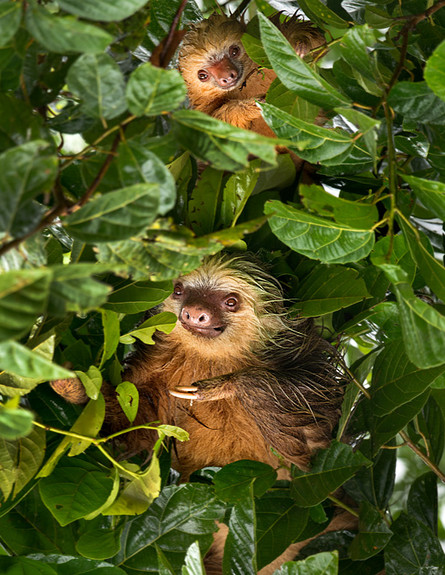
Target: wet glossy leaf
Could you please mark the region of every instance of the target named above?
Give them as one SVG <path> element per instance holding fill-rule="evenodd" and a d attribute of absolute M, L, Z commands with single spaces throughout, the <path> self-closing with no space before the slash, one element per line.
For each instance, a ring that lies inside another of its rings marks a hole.
<path fill-rule="evenodd" d="M 44 8 L 40 7 L 37 3 L 31 2 L 26 11 L 26 26 L 31 35 L 45 48 L 50 51 L 60 53 L 80 52 L 83 53 L 94 53 L 103 52 L 112 41 L 114 39 L 106 31 L 87 23 L 81 22 L 73 17 L 62 17 L 54 15 Z"/>
<path fill-rule="evenodd" d="M 83 241 L 92 243 L 101 242 L 119 241 L 142 233 L 155 219 L 159 205 L 158 188 L 157 184 L 135 184 L 135 185 L 108 193 L 91 201 L 65 219 L 64 225 L 69 234 Z"/>
<path fill-rule="evenodd" d="M 368 255 L 374 244 L 374 232 L 355 229 L 320 218 L 274 200 L 266 203 L 265 208 L 265 213 L 270 216 L 269 225 L 276 236 L 284 243 L 295 251 L 313 259 L 318 259 L 325 263 L 345 263 L 358 261 Z"/>
<path fill-rule="evenodd" d="M 60 0 L 58 3 L 61 8 L 66 11 L 86 19 L 105 21 L 121 20 L 130 16 L 146 4 L 146 0 L 121 0 L 117 3 L 111 3 L 107 0 L 97 0 L 92 4 L 87 4 L 82 0 Z"/>
<path fill-rule="evenodd" d="M 269 60 L 282 83 L 292 90 L 311 102 L 327 109 L 331 109 L 336 106 L 349 104 L 349 98 L 339 92 L 314 71 L 296 54 L 291 46 L 281 33 L 263 14 L 258 13 L 262 42 Z"/>
<path fill-rule="evenodd" d="M 172 117 L 174 121 L 174 130 L 179 142 L 184 148 L 189 150 L 199 159 L 210 162 L 217 169 L 236 171 L 248 166 L 248 156 L 252 154 L 271 164 L 275 164 L 275 147 L 276 143 L 273 139 L 264 137 L 249 131 L 240 129 L 215 119 L 195 110 L 181 110 L 174 113 Z"/>
<path fill-rule="evenodd" d="M 156 547 L 160 548 L 175 570 L 180 570 L 189 547 L 194 541 L 199 541 L 201 552 L 205 554 L 213 540 L 212 533 L 216 530 L 215 521 L 220 519 L 224 512 L 224 507 L 215 499 L 211 487 L 198 484 L 183 484 L 179 486 L 171 486 L 164 488 L 160 495 L 153 503 L 145 514 L 134 519 L 129 527 L 123 550 L 119 556 L 119 564 L 126 570 L 149 570 L 157 572 L 158 566 Z"/>
<path fill-rule="evenodd" d="M 253 483 L 253 494 L 258 497 L 262 495 L 275 483 L 277 475 L 275 470 L 270 466 L 261 462 L 246 460 L 242 460 L 227 465 L 216 474 L 213 480 L 217 496 L 224 501 L 231 503 L 235 503 L 245 498 L 250 492 L 250 487 Z"/>
<path fill-rule="evenodd" d="M 59 523 L 63 526 L 92 513 L 105 504 L 113 488 L 113 480 L 100 468 L 78 458 L 74 459 L 65 458 L 54 470 L 50 476 L 42 478 L 39 484 L 40 493 L 44 503 Z"/>
<path fill-rule="evenodd" d="M 430 529 L 411 516 L 402 513 L 392 526 L 394 534 L 387 546 L 385 550 L 385 565 L 387 575 L 399 575 L 404 572 L 419 575 L 426 573 L 440 573 L 445 563 L 445 556 L 438 539 L 434 537 Z"/>
<path fill-rule="evenodd" d="M 205 575 L 205 568 L 202 559 L 198 543 L 194 542 L 189 548 L 186 555 L 185 560 L 185 564 L 182 569 L 182 575 Z"/>
<path fill-rule="evenodd" d="M 323 315 L 349 306 L 370 297 L 363 279 L 359 277 L 359 273 L 355 269 L 339 266 L 331 265 L 327 266 L 323 265 L 319 265 L 314 269 L 300 285 L 296 294 L 299 301 L 292 307 L 298 310 L 304 317 L 314 317 Z"/>
<path fill-rule="evenodd" d="M 398 82 L 392 89 L 389 95 L 388 101 L 397 113 L 403 115 L 406 120 L 416 121 L 441 125 L 445 124 L 445 104 L 430 88 L 425 82 Z"/>
<path fill-rule="evenodd" d="M 428 180 L 413 176 L 403 176 L 403 179 L 408 183 L 424 205 L 430 209 L 436 216 L 442 219 L 445 219 L 445 183 L 438 181 Z"/>
<path fill-rule="evenodd" d="M 376 76 L 379 76 L 376 72 L 375 56 L 371 49 L 376 43 L 379 36 L 379 32 L 370 28 L 366 24 L 362 26 L 355 26 L 347 31 L 342 37 L 340 44 L 340 49 L 342 56 L 350 66 L 359 71 L 359 73 L 375 83 Z"/>
<path fill-rule="evenodd" d="M 315 457 L 310 472 L 306 473 L 298 470 L 298 475 L 294 477 L 292 484 L 291 494 L 298 506 L 305 507 L 310 507 L 322 502 L 341 485 L 363 466 L 368 466 L 372 463 L 359 452 L 353 452 L 351 447 L 345 444 L 334 442 L 328 449 L 320 450 Z"/>
<path fill-rule="evenodd" d="M 229 531 L 224 548 L 223 567 L 223 575 L 256 575 L 258 571 L 257 568 L 256 557 L 255 508 L 253 490 L 254 486 L 252 481 L 248 490 L 244 492 L 243 496 L 233 507 L 230 514 L 229 525 Z"/>
<path fill-rule="evenodd" d="M 167 70 L 156 67 L 147 62 L 138 67 L 131 75 L 127 84 L 126 95 L 129 111 L 137 116 L 147 115 L 152 116 L 166 113 L 175 109 L 185 100 L 186 94 L 186 88 L 182 78 L 177 70 Z"/>
<path fill-rule="evenodd" d="M 126 108 L 124 79 L 118 66 L 110 56 L 104 53 L 98 54 L 85 54 L 78 58 L 70 68 L 66 78 L 69 88 L 82 102 L 82 108 L 85 114 L 94 118 L 112 119 L 124 112 Z"/>
<path fill-rule="evenodd" d="M 37 561 L 37 563 L 52 567 L 57 575 L 88 575 L 92 573 L 99 575 L 125 575 L 125 572 L 121 569 L 109 563 L 101 561 L 96 561 L 84 558 L 60 555 L 45 555 L 35 554 L 36 561 L 33 561 L 34 565 Z"/>

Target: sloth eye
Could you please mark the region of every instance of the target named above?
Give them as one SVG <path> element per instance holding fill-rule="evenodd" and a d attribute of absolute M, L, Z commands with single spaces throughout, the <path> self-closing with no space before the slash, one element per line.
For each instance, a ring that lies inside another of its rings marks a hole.
<path fill-rule="evenodd" d="M 239 54 L 240 52 L 240 48 L 236 45 L 232 45 L 229 49 L 229 56 L 233 58 L 236 58 Z"/>
<path fill-rule="evenodd" d="M 181 283 L 177 283 L 174 287 L 173 294 L 174 297 L 179 297 L 183 295 L 184 291 L 183 285 Z"/>
<path fill-rule="evenodd" d="M 201 82 L 204 82 L 208 80 L 209 76 L 209 74 L 204 70 L 199 70 L 197 74 L 198 78 Z"/>
<path fill-rule="evenodd" d="M 226 307 L 233 310 L 238 307 L 238 299 L 234 296 L 229 296 L 224 302 Z"/>

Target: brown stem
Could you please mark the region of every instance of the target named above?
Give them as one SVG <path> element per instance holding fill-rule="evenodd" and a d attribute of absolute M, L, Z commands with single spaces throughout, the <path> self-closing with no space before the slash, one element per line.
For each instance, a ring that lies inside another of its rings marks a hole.
<path fill-rule="evenodd" d="M 165 68 L 170 60 L 167 56 L 170 52 L 171 47 L 175 34 L 175 32 L 183 12 L 186 6 L 188 0 L 182 0 L 182 1 L 177 11 L 170 27 L 168 35 L 162 50 L 159 58 L 160 62 L 160 67 Z"/>
<path fill-rule="evenodd" d="M 236 10 L 235 11 L 232 16 L 234 19 L 239 18 L 249 5 L 251 1 L 252 0 L 243 0 Z"/>
<path fill-rule="evenodd" d="M 422 459 L 422 460 L 441 480 L 441 481 L 445 483 L 445 473 L 444 473 L 423 453 L 421 449 L 416 446 L 411 440 L 406 432 L 400 430 L 399 434 L 402 438 L 407 446 Z"/>

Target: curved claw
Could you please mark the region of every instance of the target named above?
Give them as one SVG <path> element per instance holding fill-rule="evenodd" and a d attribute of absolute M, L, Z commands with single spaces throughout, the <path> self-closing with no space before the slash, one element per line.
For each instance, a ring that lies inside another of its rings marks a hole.
<path fill-rule="evenodd" d="M 168 392 L 175 397 L 182 399 L 192 400 L 196 400 L 201 399 L 201 396 L 197 393 L 199 389 L 195 386 L 179 386 L 174 389 Z"/>

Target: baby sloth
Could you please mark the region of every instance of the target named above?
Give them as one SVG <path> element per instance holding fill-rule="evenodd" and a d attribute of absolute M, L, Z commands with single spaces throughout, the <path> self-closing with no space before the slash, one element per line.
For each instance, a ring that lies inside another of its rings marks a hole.
<path fill-rule="evenodd" d="M 186 34 L 179 54 L 178 67 L 187 85 L 189 100 L 192 107 L 205 113 L 238 127 L 251 130 L 274 138 L 274 134 L 264 121 L 255 100 L 264 99 L 267 91 L 276 76 L 273 70 L 259 69 L 258 65 L 249 58 L 242 44 L 242 36 L 246 30 L 246 25 L 238 20 L 215 13 L 208 19 L 200 22 L 192 27 Z M 301 58 L 312 49 L 324 44 L 324 37 L 310 22 L 302 21 L 295 16 L 280 24 L 278 17 L 273 20 Z"/>
<path fill-rule="evenodd" d="M 335 349 L 319 335 L 311 320 L 287 318 L 279 283 L 252 259 L 244 256 L 218 255 L 206 259 L 201 267 L 176 281 L 172 295 L 154 311 L 171 311 L 178 316 L 177 324 L 169 335 L 157 331 L 155 345 L 138 344 L 128 361 L 122 380 L 134 383 L 140 392 L 140 405 L 135 425 L 157 420 L 179 426 L 189 432 L 190 440 L 176 445 L 173 455 L 173 465 L 186 480 L 193 471 L 206 466 L 221 466 L 242 459 L 258 460 L 275 466 L 279 463 L 273 449 L 288 461 L 306 469 L 313 451 L 329 444 L 332 431 L 339 418 L 345 380 L 338 367 L 339 359 Z M 107 404 L 107 421 L 113 432 L 130 426 L 116 399 L 114 389 L 104 383 L 103 390 Z M 130 452 L 152 449 L 157 433 L 137 430 L 125 435 Z M 52 383 L 57 392 L 73 402 L 72 380 Z"/>

